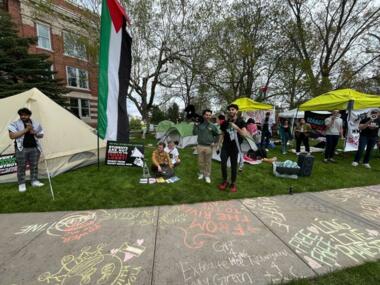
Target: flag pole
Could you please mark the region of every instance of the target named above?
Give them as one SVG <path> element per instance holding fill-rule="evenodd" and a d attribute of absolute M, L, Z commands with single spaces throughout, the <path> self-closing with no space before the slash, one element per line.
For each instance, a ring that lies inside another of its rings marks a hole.
<path fill-rule="evenodd" d="M 97 129 L 97 168 L 99 171 L 100 167 L 100 156 L 99 143 L 100 145 L 99 140 L 99 133 Z"/>

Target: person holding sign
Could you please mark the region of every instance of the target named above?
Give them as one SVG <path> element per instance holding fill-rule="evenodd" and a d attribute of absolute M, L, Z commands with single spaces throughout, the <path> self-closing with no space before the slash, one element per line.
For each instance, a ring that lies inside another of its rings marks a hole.
<path fill-rule="evenodd" d="M 9 135 L 10 139 L 15 139 L 15 154 L 17 166 L 17 176 L 19 187 L 19 192 L 25 192 L 26 190 L 25 178 L 26 168 L 26 163 L 29 162 L 30 169 L 31 183 L 32 187 L 40 187 L 45 185 L 38 180 L 38 163 L 41 151 L 42 151 L 41 146 L 38 141 L 39 138 L 42 138 L 44 134 L 41 125 L 37 122 L 31 119 L 32 112 L 28 108 L 23 108 L 18 110 L 19 120 L 12 122 L 8 127 Z"/>
<path fill-rule="evenodd" d="M 360 134 L 358 150 L 357 150 L 354 161 L 352 165 L 356 167 L 359 163 L 364 149 L 366 149 L 364 158 L 363 163 L 364 167 L 371 168 L 369 163 L 370 157 L 371 152 L 375 145 L 377 140 L 379 128 L 380 127 L 379 110 L 373 110 L 370 112 L 370 116 L 360 121 L 359 126 Z"/>
<path fill-rule="evenodd" d="M 168 153 L 164 150 L 166 146 L 164 142 L 160 142 L 157 147 L 157 148 L 152 154 L 152 166 L 151 168 L 156 177 L 163 177 L 168 178 L 174 175 L 173 166 Z"/>

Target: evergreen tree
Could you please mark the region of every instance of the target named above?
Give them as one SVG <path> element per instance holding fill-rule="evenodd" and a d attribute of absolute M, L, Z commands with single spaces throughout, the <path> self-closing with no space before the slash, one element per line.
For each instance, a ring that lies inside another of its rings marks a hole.
<path fill-rule="evenodd" d="M 36 43 L 36 39 L 30 38 L 18 37 L 16 27 L 12 22 L 10 16 L 7 12 L 0 9 L 0 98 L 7 97 L 30 89 L 36 87 L 59 104 L 65 102 L 61 95 L 68 92 L 61 80 L 54 78 L 55 72 L 51 71 L 51 63 L 48 59 L 49 56 L 45 54 L 29 54 L 28 51 L 29 46 Z"/>

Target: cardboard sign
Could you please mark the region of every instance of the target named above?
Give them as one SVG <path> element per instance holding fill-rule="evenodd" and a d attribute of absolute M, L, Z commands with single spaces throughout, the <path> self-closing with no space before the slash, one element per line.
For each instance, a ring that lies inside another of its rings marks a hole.
<path fill-rule="evenodd" d="M 0 175 L 4 175 L 14 173 L 18 172 L 17 171 L 17 165 L 16 161 L 15 154 L 8 154 L 6 155 L 1 155 L 0 158 Z"/>
<path fill-rule="evenodd" d="M 107 143 L 106 156 L 105 161 L 107 165 L 137 167 L 143 167 L 144 153 L 144 146 L 139 144 L 132 144 L 113 141 L 108 141 Z"/>

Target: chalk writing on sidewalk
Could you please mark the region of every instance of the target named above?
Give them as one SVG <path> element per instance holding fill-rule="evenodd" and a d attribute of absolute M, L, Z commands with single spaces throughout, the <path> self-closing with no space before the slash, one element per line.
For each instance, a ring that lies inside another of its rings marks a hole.
<path fill-rule="evenodd" d="M 73 255 L 64 256 L 61 260 L 61 267 L 56 273 L 46 272 L 42 274 L 38 277 L 38 281 L 43 283 L 59 285 L 70 284 L 78 284 L 82 285 L 91 284 L 116 284 L 120 285 L 129 284 L 134 284 L 142 268 L 137 266 L 133 266 L 125 262 L 129 263 L 131 258 L 125 260 L 125 254 L 128 253 L 134 254 L 132 258 L 140 256 L 145 250 L 141 242 L 137 242 L 131 246 L 126 242 L 116 249 L 107 250 L 103 244 L 99 244 L 93 251 L 90 246 L 82 248 L 80 252 L 77 256 Z"/>
<path fill-rule="evenodd" d="M 368 230 L 365 232 L 352 227 L 349 224 L 340 222 L 335 219 L 329 220 L 320 220 L 316 218 L 313 223 L 309 226 L 300 230 L 290 239 L 289 243 L 298 253 L 302 255 L 312 268 L 317 269 L 324 265 L 330 267 L 342 267 L 339 263 L 340 258 L 346 257 L 357 263 L 366 259 L 380 257 L 380 239 L 377 238 L 378 234 L 376 230 Z"/>
<path fill-rule="evenodd" d="M 362 209 L 362 211 L 358 213 L 362 217 L 372 221 L 379 221 L 380 217 L 380 200 L 379 196 L 377 196 L 372 192 L 345 189 L 345 191 L 340 190 L 329 193 L 328 194 L 329 197 L 335 199 L 341 203 L 345 203 L 349 201 L 359 202 Z"/>
<path fill-rule="evenodd" d="M 289 226 L 286 219 L 285 215 L 281 212 L 279 207 L 274 199 L 266 197 L 261 198 L 244 200 L 243 204 L 253 211 L 258 215 L 265 220 L 269 220 L 270 226 L 279 228 L 282 231 L 289 233 Z"/>
<path fill-rule="evenodd" d="M 240 237 L 254 234 L 256 231 L 252 224 L 254 223 L 248 213 L 242 212 L 237 203 L 227 202 L 222 203 L 214 202 L 196 206 L 188 205 L 181 205 L 179 208 L 180 212 L 185 214 L 188 218 L 185 223 L 179 223 L 174 225 L 184 233 L 184 245 L 188 248 L 197 249 L 202 248 L 207 241 L 218 239 L 218 236 L 226 234 Z"/>
<path fill-rule="evenodd" d="M 249 254 L 245 249 L 241 250 L 237 248 L 242 244 L 236 240 L 229 241 L 215 241 L 212 246 L 214 252 L 212 261 L 201 261 L 197 262 L 181 261 L 177 263 L 181 273 L 185 284 L 254 284 L 256 271 L 265 272 L 264 276 L 268 282 L 272 282 L 287 281 L 293 278 L 298 278 L 303 277 L 296 273 L 294 268 L 289 261 L 290 258 L 296 258 L 296 256 L 284 249 L 263 255 Z M 289 262 L 284 262 L 286 260 Z"/>
<path fill-rule="evenodd" d="M 112 211 L 103 210 L 74 213 L 70 213 L 59 220 L 51 223 L 37 224 L 26 225 L 21 227 L 15 234 L 18 235 L 22 235 L 45 231 L 49 236 L 60 237 L 63 241 L 65 243 L 81 239 L 91 233 L 98 231 L 107 221 L 114 220 L 122 220 L 125 226 L 131 226 L 136 225 L 143 226 L 155 224 L 156 211 L 148 209 L 146 210 L 130 210 Z"/>

